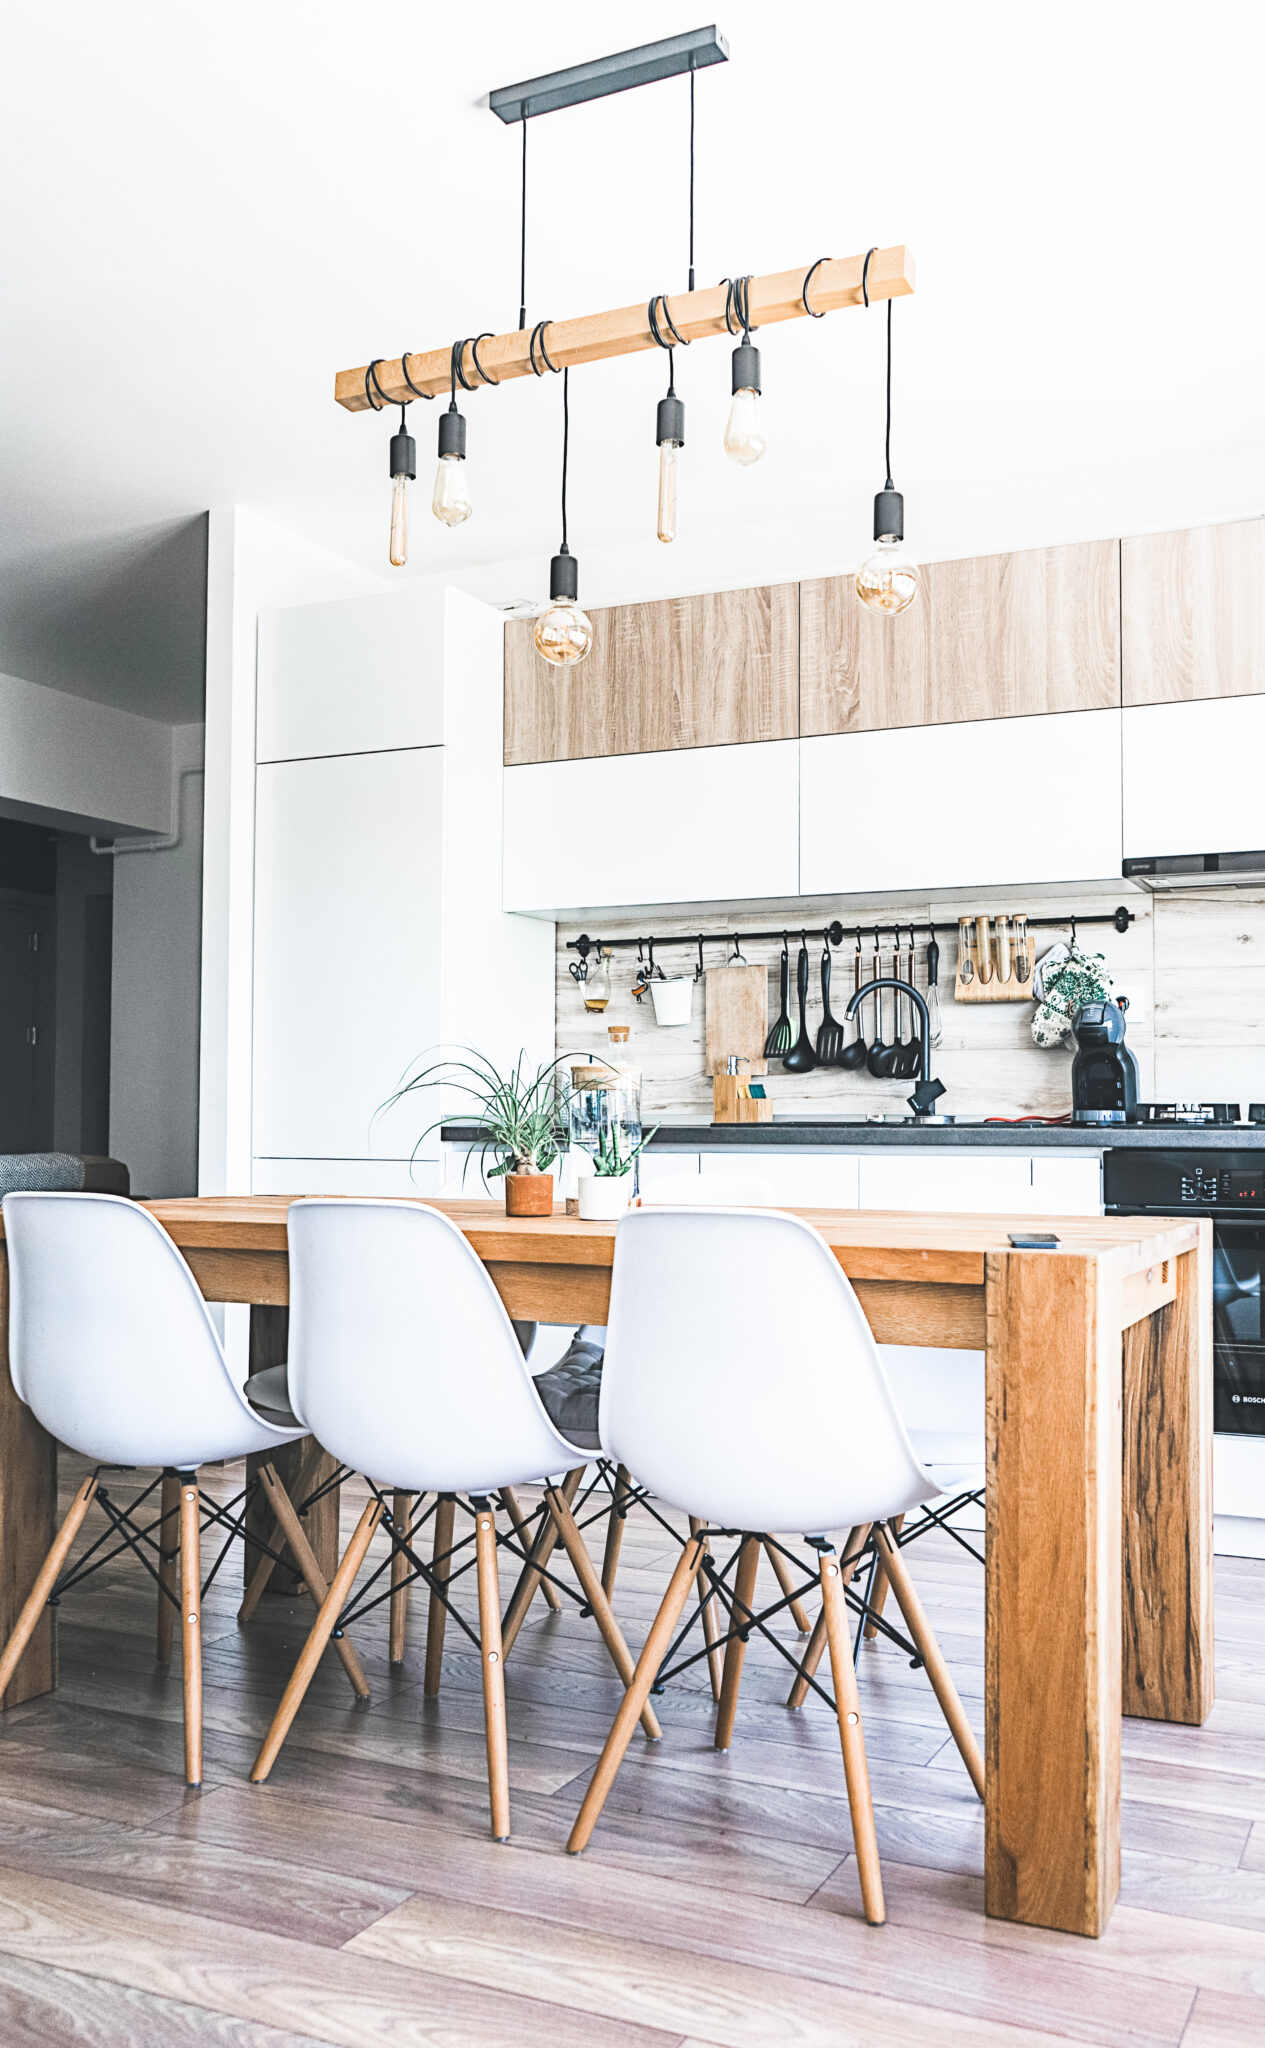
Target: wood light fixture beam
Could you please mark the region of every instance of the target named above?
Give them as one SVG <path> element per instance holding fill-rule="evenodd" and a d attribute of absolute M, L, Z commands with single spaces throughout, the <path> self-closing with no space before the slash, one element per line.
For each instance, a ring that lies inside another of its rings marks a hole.
<path fill-rule="evenodd" d="M 543 324 L 543 341 L 550 363 L 560 369 L 656 348 L 645 302 L 629 307 Z M 451 344 L 407 356 L 408 379 L 401 359 L 377 361 L 375 376 L 383 399 L 401 404 L 418 394 L 435 397 L 450 390 Z M 803 293 L 811 262 L 795 268 L 750 279 L 749 306 L 752 331 L 806 315 Z M 808 294 L 813 313 L 863 305 L 862 282 L 865 252 L 844 258 L 822 260 L 814 269 Z M 670 320 L 683 341 L 727 333 L 725 283 L 668 297 Z M 492 383 L 533 375 L 530 328 L 479 341 L 479 361 Z M 914 262 L 906 246 L 873 250 L 866 285 L 872 303 L 907 295 L 914 291 Z M 336 373 L 335 400 L 351 413 L 373 409 L 366 394 L 367 364 Z M 535 354 L 540 362 L 540 339 Z"/>

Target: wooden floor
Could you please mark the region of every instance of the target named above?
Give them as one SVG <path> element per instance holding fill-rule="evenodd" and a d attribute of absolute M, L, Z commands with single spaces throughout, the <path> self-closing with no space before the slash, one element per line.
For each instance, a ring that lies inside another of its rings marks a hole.
<path fill-rule="evenodd" d="M 306 1609 L 273 1598 L 247 1631 L 235 1626 L 241 1562 L 232 1556 L 205 1612 L 206 1782 L 199 1794 L 183 1788 L 179 1670 L 155 1666 L 151 1582 L 124 1558 L 61 1609 L 62 1690 L 0 1719 L 0 2043 L 5 2047 L 315 2048 L 709 2048 L 1010 2048 L 1059 2040 L 1212 2048 L 1265 2042 L 1265 1564 L 1218 1562 L 1218 1708 L 1201 1732 L 1126 1722 L 1123 1895 L 1107 1937 L 1096 1943 L 985 1921 L 982 1911 L 983 1820 L 926 1682 L 889 1643 L 865 1647 L 861 1683 L 890 1922 L 876 1931 L 861 1921 L 837 1735 L 822 1703 L 786 1713 L 787 1670 L 768 1646 L 751 1646 L 732 1752 L 711 1749 L 712 1701 L 700 1668 L 658 1701 L 665 1738 L 653 1748 L 638 1733 L 588 1854 L 572 1860 L 562 1847 L 619 1695 L 591 1622 L 535 1607 L 508 1663 L 514 1841 L 499 1847 L 488 1838 L 478 1657 L 451 1631 L 441 1700 L 422 1700 L 423 1604 L 415 1605 L 403 1673 L 387 1666 L 385 1608 L 356 1632 L 374 1699 L 357 1708 L 336 1659 L 328 1657 L 268 1786 L 250 1787 L 247 1772 L 306 1624 Z M 923 1597 L 977 1726 L 982 1696 L 982 1574 L 939 1535 L 908 1554 Z M 637 1515 L 628 1523 L 616 1608 L 636 1649 L 671 1566 L 664 1532 Z M 64 1489 L 80 1475 L 65 1457 Z"/>

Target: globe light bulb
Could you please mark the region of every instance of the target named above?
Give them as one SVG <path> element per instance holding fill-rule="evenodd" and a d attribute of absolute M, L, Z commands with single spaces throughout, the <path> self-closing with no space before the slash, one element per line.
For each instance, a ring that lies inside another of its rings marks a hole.
<path fill-rule="evenodd" d="M 408 486 L 416 476 L 416 445 L 414 439 L 402 428 L 390 440 L 390 471 L 392 490 L 389 542 L 389 559 L 392 566 L 405 566 L 407 561 L 408 521 Z"/>
<path fill-rule="evenodd" d="M 432 511 L 435 517 L 449 527 L 455 527 L 471 517 L 473 506 L 465 459 L 454 455 L 440 456 L 437 465 L 432 500 Z"/>
<path fill-rule="evenodd" d="M 916 564 L 904 548 L 903 495 L 894 489 L 889 479 L 887 485 L 875 498 L 874 533 L 876 548 L 856 572 L 855 586 L 859 599 L 871 609 L 893 615 L 904 610 L 918 596 L 919 574 Z"/>
<path fill-rule="evenodd" d="M 438 460 L 432 497 L 432 511 L 435 517 L 449 527 L 457 526 L 470 517 L 473 507 L 466 465 L 466 420 L 456 408 L 455 396 L 448 409 L 440 415 L 438 435 Z"/>
<path fill-rule="evenodd" d="M 919 579 L 917 566 L 898 539 L 889 535 L 881 539 L 872 555 L 863 562 L 856 575 L 856 590 L 861 601 L 874 610 L 890 614 L 899 613 L 914 601 L 918 593 Z"/>
<path fill-rule="evenodd" d="M 677 528 L 677 486 L 678 452 L 684 444 L 684 406 L 670 383 L 668 394 L 658 403 L 656 437 L 659 447 L 659 470 L 657 536 L 660 542 L 669 543 L 675 540 Z"/>
<path fill-rule="evenodd" d="M 578 564 L 563 542 L 562 550 L 551 561 L 550 599 L 537 618 L 534 631 L 534 640 L 537 651 L 543 659 L 557 666 L 572 665 L 584 659 L 589 653 L 594 638 L 592 622 L 578 605 Z"/>
<path fill-rule="evenodd" d="M 760 406 L 761 384 L 759 351 L 747 340 L 732 352 L 732 401 L 724 437 L 725 453 L 741 466 L 748 466 L 761 458 L 766 450 L 766 441 L 761 427 Z"/>

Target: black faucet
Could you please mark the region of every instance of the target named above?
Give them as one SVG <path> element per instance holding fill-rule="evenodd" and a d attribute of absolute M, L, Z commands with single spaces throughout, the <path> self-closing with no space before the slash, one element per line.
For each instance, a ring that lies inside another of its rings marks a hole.
<path fill-rule="evenodd" d="M 867 982 L 857 989 L 847 1004 L 845 1018 L 851 1019 L 866 996 L 886 987 L 899 991 L 911 998 L 918 1011 L 920 1023 L 920 1075 L 912 1095 L 907 1099 L 916 1116 L 932 1115 L 936 1100 L 946 1092 L 943 1082 L 930 1076 L 930 1023 L 928 1006 L 921 992 L 907 981 L 894 977 L 881 977 Z"/>

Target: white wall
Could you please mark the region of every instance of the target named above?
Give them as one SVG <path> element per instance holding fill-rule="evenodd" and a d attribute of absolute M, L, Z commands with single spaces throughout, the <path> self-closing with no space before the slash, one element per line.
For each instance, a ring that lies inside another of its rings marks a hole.
<path fill-rule="evenodd" d="M 197 1192 L 201 921 L 203 845 L 202 725 L 171 727 L 178 822 L 178 844 L 153 851 L 136 850 L 114 854 L 111 1038 L 110 1150 L 129 1166 L 133 1194 L 152 1198 Z"/>
<path fill-rule="evenodd" d="M 171 726 L 8 675 L 0 675 L 0 796 L 9 805 L 56 814 L 56 821 L 72 829 L 166 832 L 171 825 Z"/>
<path fill-rule="evenodd" d="M 213 508 L 209 527 L 207 621 L 205 834 L 202 889 L 199 1193 L 244 1191 L 250 1188 L 254 821 L 257 620 L 261 609 L 351 596 L 386 587 L 385 581 L 241 507 Z"/>

